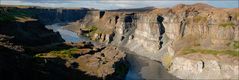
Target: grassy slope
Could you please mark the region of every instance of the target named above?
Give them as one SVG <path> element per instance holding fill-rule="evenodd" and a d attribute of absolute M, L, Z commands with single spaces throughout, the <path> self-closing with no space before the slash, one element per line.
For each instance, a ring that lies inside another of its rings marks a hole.
<path fill-rule="evenodd" d="M 15 20 L 24 20 L 29 19 L 27 20 L 32 19 L 33 15 L 34 16 L 32 12 L 27 11 L 13 8 L 7 8 L 9 9 L 4 8 L 0 8 L 0 22 L 17 21 Z"/>

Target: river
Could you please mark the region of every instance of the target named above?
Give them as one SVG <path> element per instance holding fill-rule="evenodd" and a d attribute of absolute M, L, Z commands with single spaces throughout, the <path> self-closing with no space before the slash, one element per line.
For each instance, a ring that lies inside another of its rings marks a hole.
<path fill-rule="evenodd" d="M 129 63 L 129 70 L 127 74 L 125 79 L 128 80 L 145 80 L 143 79 L 149 80 L 153 80 L 170 79 L 170 80 L 175 79 L 173 80 L 177 79 L 177 78 L 167 72 L 165 68 L 163 67 L 161 63 L 153 60 L 151 60 L 147 58 L 137 55 L 133 52 L 129 51 L 126 51 L 127 53 L 126 59 Z M 63 26 L 65 24 L 54 24 L 52 25 L 47 25 L 46 28 L 51 29 L 55 32 L 59 32 L 62 38 L 67 42 L 72 42 L 87 41 L 91 41 L 85 37 L 81 36 L 78 36 L 77 33 L 64 29 Z"/>
<path fill-rule="evenodd" d="M 78 36 L 77 33 L 70 31 L 66 29 L 64 29 L 64 23 L 58 23 L 56 24 L 50 25 L 46 25 L 46 28 L 49 29 L 53 30 L 55 32 L 59 32 L 62 38 L 67 42 L 72 42 L 87 41 L 91 41 L 89 39 L 83 36 Z"/>

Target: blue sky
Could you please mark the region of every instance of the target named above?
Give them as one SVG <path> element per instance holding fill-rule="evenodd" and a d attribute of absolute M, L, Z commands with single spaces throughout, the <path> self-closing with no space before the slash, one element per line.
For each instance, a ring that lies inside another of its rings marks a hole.
<path fill-rule="evenodd" d="M 129 8 L 133 8 L 148 7 L 152 7 L 152 6 L 161 8 L 164 7 L 170 7 L 174 6 L 178 4 L 187 4 L 202 3 L 206 3 L 216 7 L 225 8 L 238 8 L 238 0 L 200 0 L 193 0 L 195 1 L 189 0 L 170 0 L 172 1 L 164 0 L 0 0 L 0 4 L 3 5 L 31 5 L 47 7 L 62 7 L 75 8 L 84 7 L 89 8 L 106 9 L 110 9 Z"/>

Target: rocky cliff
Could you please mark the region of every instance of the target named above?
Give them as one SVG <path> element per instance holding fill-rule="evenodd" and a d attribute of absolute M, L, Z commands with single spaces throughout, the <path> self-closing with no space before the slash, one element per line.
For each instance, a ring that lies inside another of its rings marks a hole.
<path fill-rule="evenodd" d="M 43 74 L 37 70 L 37 66 L 34 62 L 34 60 L 32 57 L 32 55 L 39 51 L 35 50 L 36 49 L 43 49 L 43 47 L 36 47 L 39 46 L 48 45 L 56 43 L 60 43 L 64 42 L 59 33 L 56 33 L 52 31 L 45 28 L 42 24 L 37 21 L 28 21 L 26 22 L 1 22 L 0 25 L 0 65 L 2 65 L 0 68 L 0 79 L 3 80 L 7 79 L 10 80 L 30 80 L 34 79 L 36 80 L 38 79 L 34 76 L 42 76 Z M 42 78 L 38 77 L 39 80 L 43 79 L 43 76 Z"/>
<path fill-rule="evenodd" d="M 233 57 L 234 58 L 219 59 L 219 57 L 217 61 L 213 60 L 215 63 L 222 62 L 218 65 L 226 66 L 227 63 L 223 62 L 231 60 L 235 62 L 239 62 L 238 53 L 239 29 L 238 24 L 239 16 L 238 8 L 232 9 L 216 8 L 212 6 L 205 4 L 198 3 L 200 4 L 188 5 L 181 4 L 171 8 L 164 8 L 160 9 L 156 8 L 145 11 L 130 11 L 126 10 L 114 11 L 100 11 L 89 14 L 86 16 L 92 16 L 83 19 L 80 21 L 71 23 L 67 28 L 71 30 L 90 37 L 91 39 L 106 43 L 108 43 L 129 49 L 137 54 L 151 58 L 151 59 L 161 61 L 164 65 L 170 71 L 177 76 L 183 79 L 189 79 L 204 78 L 200 76 L 195 75 L 202 74 L 213 73 L 211 72 L 188 70 L 194 67 L 192 66 L 187 66 L 187 70 L 197 73 L 192 75 L 193 77 L 182 76 L 181 76 L 175 72 L 184 73 L 181 67 L 185 64 L 177 62 L 179 57 L 183 56 L 197 53 L 202 54 L 211 54 L 214 56 L 218 56 L 220 57 L 226 55 Z M 208 68 L 204 70 L 211 70 L 215 69 L 209 65 L 213 65 L 210 61 L 210 59 L 204 59 L 203 62 L 208 62 L 210 63 L 203 65 Z M 219 79 L 231 79 L 237 77 L 231 76 L 223 76 Z M 238 66 L 239 65 L 233 64 L 233 68 L 229 70 L 238 71 Z M 223 71 L 228 71 L 224 69 L 220 68 L 218 69 L 224 74 L 218 74 L 217 76 L 225 75 Z M 207 79 L 216 77 L 204 77 Z M 175 68 L 175 66 L 182 66 L 179 68 Z M 238 72 L 234 72 L 238 77 Z M 185 58 L 190 61 L 193 59 Z M 206 57 L 209 55 L 201 55 Z M 193 63 L 188 62 L 188 65 Z"/>
<path fill-rule="evenodd" d="M 44 25 L 37 21 L 29 21 L 24 23 L 20 22 L 8 22 L 0 23 L 0 34 L 12 37 L 12 42 L 15 43 L 26 46 L 37 46 L 46 44 L 57 43 L 64 42 L 64 41 L 61 37 L 59 33 L 55 33 L 51 30 L 46 29 L 44 26 Z"/>
<path fill-rule="evenodd" d="M 32 7 L 28 8 L 19 8 L 22 10 L 33 13 L 33 17 L 45 24 L 50 24 L 60 22 L 70 22 L 65 28 L 78 33 L 80 35 L 86 36 L 93 40 L 108 44 L 114 45 L 119 47 L 123 47 L 138 54 L 154 60 L 161 61 L 165 67 L 170 72 L 179 78 L 184 79 L 238 79 L 238 65 L 239 59 L 238 55 L 239 41 L 239 15 L 238 8 L 230 9 L 222 8 L 218 8 L 205 4 L 197 3 L 199 4 L 187 5 L 181 4 L 171 8 L 151 8 L 133 9 L 109 10 L 101 11 L 93 9 L 48 9 Z"/>
<path fill-rule="evenodd" d="M 73 22 L 77 20 L 79 20 L 85 18 L 86 15 L 89 14 L 90 11 L 96 11 L 96 9 L 80 8 L 74 9 L 76 8 L 48 8 L 44 7 L 30 6 L 13 6 L 1 5 L 0 8 L 1 13 L 4 13 L 0 15 L 4 17 L 2 17 L 1 16 L 0 21 L 5 18 L 10 16 L 3 14 L 7 12 L 11 15 L 14 15 L 18 17 L 24 18 L 26 17 L 30 17 L 36 19 L 40 22 L 45 25 L 48 25 L 56 23 L 60 23 Z"/>

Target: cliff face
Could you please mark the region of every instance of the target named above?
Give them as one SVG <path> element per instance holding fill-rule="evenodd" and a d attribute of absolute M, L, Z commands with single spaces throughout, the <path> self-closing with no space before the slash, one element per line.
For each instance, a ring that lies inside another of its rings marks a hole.
<path fill-rule="evenodd" d="M 44 25 L 37 21 L 29 21 L 24 23 L 22 22 L 8 22 L 0 23 L 0 34 L 3 35 L 7 36 L 12 37 L 11 42 L 16 43 L 20 45 L 29 46 L 36 46 L 49 44 L 53 43 L 57 43 L 64 42 L 64 41 L 61 37 L 59 33 L 56 33 L 51 30 L 46 29 L 44 26 Z"/>
<path fill-rule="evenodd" d="M 20 8 L 12 7 L 2 8 L 0 5 L 0 66 L 0 79 L 3 80 L 7 79 L 11 80 L 65 80 L 69 79 L 72 80 L 86 79 L 93 80 L 91 79 L 98 80 L 104 79 L 111 80 L 123 80 L 127 72 L 127 66 L 126 62 L 124 58 L 125 56 L 124 52 L 113 46 L 105 46 L 88 43 L 84 42 L 74 43 L 63 43 L 64 41 L 59 33 L 52 30 L 47 29 L 44 25 L 49 25 L 55 23 L 68 22 L 84 18 L 89 18 L 90 22 L 97 15 L 89 16 L 90 15 L 97 11 L 91 11 L 87 12 L 88 9 L 57 9 L 31 8 Z"/>
<path fill-rule="evenodd" d="M 81 19 L 83 19 L 86 15 L 89 10 L 90 9 L 50 9 L 34 8 L 29 8 L 31 9 L 27 9 L 25 10 L 31 11 L 37 16 L 35 16 L 38 20 L 39 18 L 39 21 L 45 24 L 50 24 L 64 22 L 70 22 L 75 21 Z"/>
<path fill-rule="evenodd" d="M 90 37 L 103 39 L 102 42 L 111 43 L 117 45 L 124 46 L 131 50 L 139 53 L 139 54 L 143 53 L 147 54 L 147 52 L 154 54 L 160 53 L 159 51 L 163 49 L 162 45 L 169 46 L 170 43 L 173 49 L 177 51 L 184 47 L 196 45 L 200 45 L 203 48 L 208 48 L 217 50 L 224 49 L 231 49 L 227 45 L 234 41 L 238 41 L 238 14 L 237 9 L 223 9 L 215 8 L 211 6 L 203 4 L 197 4 L 193 5 L 179 5 L 174 7 L 170 9 L 166 8 L 167 9 L 154 9 L 148 12 L 124 12 L 106 11 L 102 13 L 98 11 L 87 15 L 92 17 L 87 17 L 83 19 L 84 20 L 74 23 L 79 25 L 70 26 L 69 29 L 74 28 L 73 31 L 80 32 L 82 26 L 95 26 L 102 32 L 96 33 Z M 139 48 L 143 49 L 142 51 L 138 50 Z M 108 30 L 108 33 L 104 32 Z M 183 45 L 177 45 L 183 43 Z"/>
<path fill-rule="evenodd" d="M 26 8 L 20 9 L 34 13 L 34 17 L 45 24 L 50 24 L 60 22 L 73 22 L 68 24 L 66 28 L 73 31 L 83 35 L 87 36 L 93 40 L 109 44 L 115 45 L 119 47 L 123 47 L 140 55 L 145 56 L 149 58 L 154 60 L 161 61 L 166 68 L 173 74 L 178 77 L 184 79 L 213 79 L 210 76 L 214 76 L 220 79 L 238 79 L 238 67 L 237 63 L 239 62 L 238 53 L 239 35 L 239 15 L 238 8 L 233 9 L 229 9 L 217 8 L 204 4 L 185 5 L 181 4 L 171 8 L 161 8 L 163 9 L 151 8 L 146 10 L 142 9 L 138 10 L 137 9 L 125 10 L 115 10 L 103 11 L 84 9 L 55 9 L 33 8 Z M 229 64 L 230 61 L 233 64 Z M 206 75 L 211 75 L 209 76 L 204 76 Z M 186 62 L 188 63 L 181 63 Z M 186 74 L 179 74 L 184 73 Z M 227 75 L 232 74 L 234 75 Z"/>
<path fill-rule="evenodd" d="M 82 19 L 87 15 L 89 11 L 95 11 L 95 9 L 79 8 L 81 9 L 73 9 L 57 8 L 51 8 L 35 7 L 25 7 L 9 6 L 0 6 L 1 16 L 2 16 L 0 19 L 1 22 L 2 18 L 4 19 L 9 16 L 6 15 L 7 11 L 10 15 L 13 15 L 17 17 L 30 17 L 36 19 L 42 23 L 46 25 L 54 24 L 55 23 L 68 22 L 72 22 L 77 20 Z"/>
<path fill-rule="evenodd" d="M 239 15 L 238 8 L 232 9 L 228 9 L 216 8 L 205 4 L 183 5 L 184 4 L 173 7 L 174 8 L 155 9 L 145 12 L 139 11 L 141 12 L 134 11 L 130 12 L 126 10 L 127 11 L 111 11 L 97 12 L 93 14 L 88 14 L 91 16 L 96 16 L 89 21 L 86 20 L 73 23 L 71 24 L 80 24 L 66 27 L 73 31 L 82 33 L 86 33 L 82 27 L 94 26 L 98 29 L 96 31 L 90 30 L 89 36 L 94 40 L 98 40 L 101 42 L 108 43 L 120 46 L 135 52 L 137 54 L 151 58 L 151 59 L 161 61 L 165 67 L 169 68 L 177 77 L 181 75 L 174 73 L 176 69 L 174 67 L 179 65 L 175 57 L 191 54 L 198 53 L 205 54 L 215 54 L 212 56 L 220 56 L 227 55 L 235 57 L 237 58 L 232 60 L 235 62 L 239 61 L 238 56 L 238 39 L 239 29 L 238 25 Z M 224 61 L 230 61 L 230 60 L 220 58 L 215 62 L 223 62 L 218 65 L 224 65 Z M 228 79 L 235 78 L 232 76 L 223 77 L 219 78 Z M 238 69 L 238 65 L 234 65 L 232 71 Z M 211 72 L 206 72 L 194 71 L 197 73 L 205 74 Z M 189 79 L 193 79 L 190 77 L 181 76 L 180 78 Z M 204 59 L 203 62 L 211 61 L 208 59 Z M 194 79 L 203 77 L 197 76 L 192 78 Z M 210 66 L 211 64 L 210 62 L 209 64 L 205 64 L 205 66 Z M 213 67 L 208 67 L 209 70 L 213 69 Z M 225 74 L 220 74 L 216 76 L 224 75 Z M 209 55 L 201 55 L 206 57 Z M 190 69 L 190 66 L 186 68 L 186 69 Z M 93 23 L 89 26 L 88 23 Z M 218 70 L 223 72 L 223 69 Z M 180 71 L 177 72 L 180 73 Z"/>
<path fill-rule="evenodd" d="M 24 80 L 28 79 L 30 80 L 35 79 L 35 80 L 39 79 L 42 80 L 44 74 L 37 70 L 38 66 L 35 64 L 34 60 L 31 55 L 35 54 L 36 50 L 35 50 L 31 48 L 39 49 L 43 49 L 43 47 L 36 47 L 38 46 L 47 45 L 55 43 L 60 43 L 64 42 L 59 33 L 56 33 L 52 31 L 45 28 L 44 25 L 37 21 L 29 21 L 25 22 L 6 22 L 0 23 L 0 65 L 2 65 L 0 68 L 0 79 L 4 80 L 5 79 L 14 80 L 18 79 L 19 80 Z M 36 77 L 36 76 L 42 76 L 37 78 Z"/>

